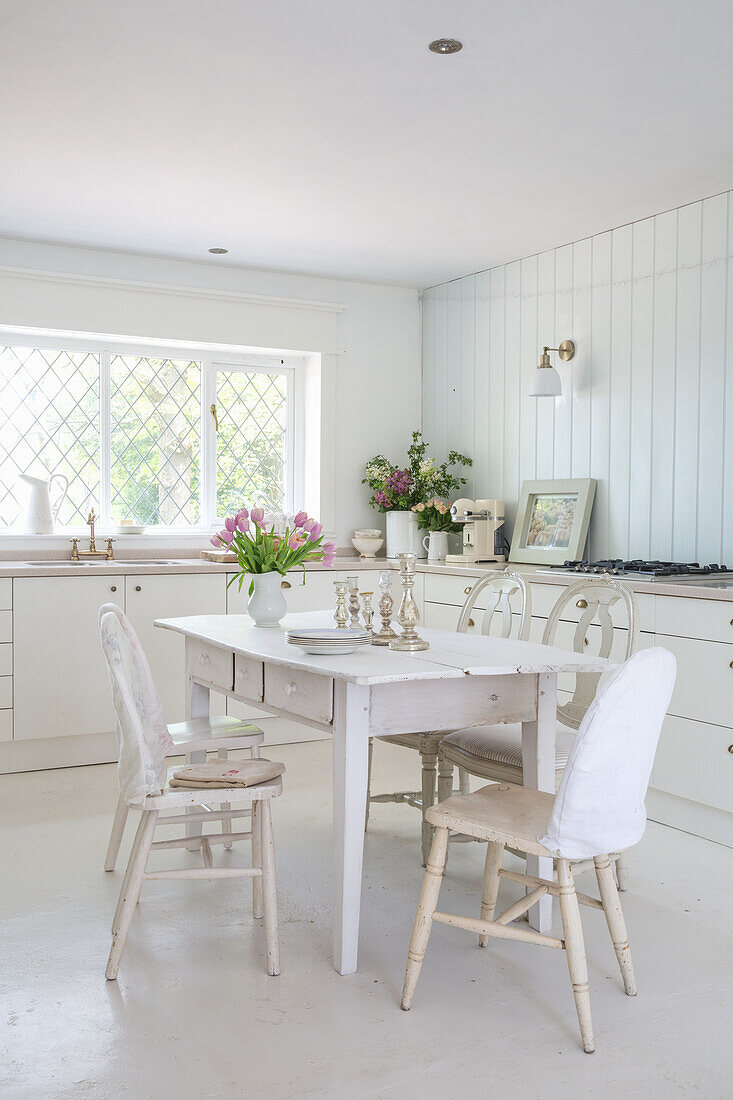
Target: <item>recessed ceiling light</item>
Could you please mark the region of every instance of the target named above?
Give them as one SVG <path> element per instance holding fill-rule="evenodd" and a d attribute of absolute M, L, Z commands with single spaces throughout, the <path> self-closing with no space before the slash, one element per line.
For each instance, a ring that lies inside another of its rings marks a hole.
<path fill-rule="evenodd" d="M 457 40 L 449 38 L 442 38 L 433 41 L 429 45 L 429 50 L 435 53 L 445 55 L 454 54 L 458 52 L 463 48 L 463 44 Z"/>
<path fill-rule="evenodd" d="M 216 255 L 221 255 L 228 254 L 229 249 L 218 247 L 208 249 L 209 253 Z"/>

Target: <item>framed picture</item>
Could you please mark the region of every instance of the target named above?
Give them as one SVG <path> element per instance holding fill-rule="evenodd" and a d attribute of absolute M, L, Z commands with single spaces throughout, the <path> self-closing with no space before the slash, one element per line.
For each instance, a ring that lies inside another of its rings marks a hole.
<path fill-rule="evenodd" d="M 577 560 L 581 558 L 585 545 L 596 486 L 596 479 L 578 479 L 531 481 L 523 481 L 511 546 L 509 561 L 533 564 L 561 565 L 567 560 Z"/>

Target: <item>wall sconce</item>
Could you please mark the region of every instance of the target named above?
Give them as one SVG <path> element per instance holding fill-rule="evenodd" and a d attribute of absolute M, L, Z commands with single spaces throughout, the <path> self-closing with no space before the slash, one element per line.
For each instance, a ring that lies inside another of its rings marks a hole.
<path fill-rule="evenodd" d="M 529 392 L 529 396 L 562 396 L 562 387 L 560 375 L 550 362 L 549 352 L 557 351 L 561 361 L 566 362 L 573 359 L 575 352 L 575 346 L 573 340 L 563 340 L 557 348 L 544 347 L 541 355 L 539 364 L 531 383 Z"/>

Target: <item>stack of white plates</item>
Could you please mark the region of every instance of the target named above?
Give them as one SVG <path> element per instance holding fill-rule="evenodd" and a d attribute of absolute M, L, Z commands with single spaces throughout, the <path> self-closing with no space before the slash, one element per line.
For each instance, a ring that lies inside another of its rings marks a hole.
<path fill-rule="evenodd" d="M 290 630 L 286 634 L 286 638 L 289 643 L 301 647 L 305 652 L 321 655 L 341 655 L 354 652 L 363 647 L 371 645 L 371 636 L 366 630 L 358 629 L 318 628 Z"/>

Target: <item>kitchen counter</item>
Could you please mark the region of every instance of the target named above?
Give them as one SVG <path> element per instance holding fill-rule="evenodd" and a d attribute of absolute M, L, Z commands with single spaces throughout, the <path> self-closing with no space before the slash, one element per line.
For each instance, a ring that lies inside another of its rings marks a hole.
<path fill-rule="evenodd" d="M 231 573 L 235 571 L 235 563 L 210 561 L 197 557 L 127 557 L 123 555 L 111 561 L 102 560 L 74 563 L 69 560 L 51 559 L 0 560 L 0 578 L 65 576 Z M 689 580 L 673 578 L 620 578 L 633 592 L 651 594 L 733 602 L 733 577 L 726 579 L 713 577 Z M 550 573 L 539 571 L 537 566 L 519 564 L 496 567 L 488 565 L 429 564 L 424 559 L 416 564 L 418 573 L 479 577 L 498 568 L 516 571 L 532 577 L 533 583 L 563 585 L 584 579 L 584 575 L 566 573 L 561 570 Z M 335 560 L 334 571 L 362 572 L 388 568 L 397 571 L 397 560 L 384 558 L 364 559 L 344 555 Z M 321 571 L 323 567 L 318 563 L 307 563 L 305 569 Z"/>

